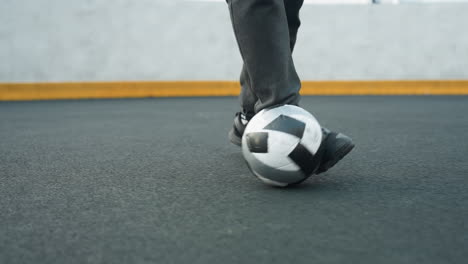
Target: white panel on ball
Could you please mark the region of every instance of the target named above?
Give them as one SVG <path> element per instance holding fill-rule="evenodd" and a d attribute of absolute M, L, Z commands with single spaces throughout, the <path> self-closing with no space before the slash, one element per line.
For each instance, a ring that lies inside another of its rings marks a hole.
<path fill-rule="evenodd" d="M 268 153 L 252 153 L 258 160 L 262 162 L 266 165 L 275 168 L 279 168 L 291 164 L 291 160 L 287 156 L 292 152 L 299 142 L 299 138 L 282 132 L 274 131 L 268 131 Z M 293 166 L 296 168 L 295 171 L 299 170 L 299 166 Z"/>
<path fill-rule="evenodd" d="M 301 143 L 312 153 L 315 154 L 320 146 L 322 138 L 321 126 L 320 125 L 313 115 L 306 111 L 300 108 L 302 113 L 300 114 L 295 113 L 290 115 L 290 116 L 303 122 L 306 124 L 306 129 L 305 127 L 304 135 L 301 139 Z"/>
<path fill-rule="evenodd" d="M 309 177 L 314 171 L 318 165 L 317 161 L 313 158 L 320 146 L 322 139 L 322 134 L 321 127 L 313 115 L 300 107 L 289 105 L 285 105 L 274 108 L 262 110 L 250 120 L 244 132 L 242 140 L 242 149 L 244 157 L 254 175 L 267 184 L 278 186 L 285 186 L 301 182 Z"/>

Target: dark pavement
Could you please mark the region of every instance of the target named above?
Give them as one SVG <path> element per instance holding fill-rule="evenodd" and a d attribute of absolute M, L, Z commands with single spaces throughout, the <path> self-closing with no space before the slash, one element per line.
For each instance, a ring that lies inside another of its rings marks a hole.
<path fill-rule="evenodd" d="M 228 143 L 227 136 L 237 104 L 236 98 L 190 98 L 19 102 L 0 102 L 0 263 L 315 263 L 468 263 L 468 97 L 409 96 L 405 97 L 303 97 L 302 106 L 313 113 L 323 125 L 350 135 L 357 145 L 354 151 L 330 171 L 295 188 L 281 189 L 268 187 L 253 177 L 245 165 L 239 149 Z"/>

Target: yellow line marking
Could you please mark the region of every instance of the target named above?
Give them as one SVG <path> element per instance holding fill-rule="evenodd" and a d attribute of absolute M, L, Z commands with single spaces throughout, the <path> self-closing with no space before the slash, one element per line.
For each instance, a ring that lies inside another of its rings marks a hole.
<path fill-rule="evenodd" d="M 181 97 L 204 96 L 235 96 L 239 94 L 240 87 L 238 82 L 230 81 L 119 81 L 117 82 L 71 82 L 49 83 L 0 83 L 0 101 L 34 100 L 76 99 L 109 98 L 133 98 L 156 97 Z M 409 80 L 387 81 L 302 81 L 301 95 L 468 95 L 468 80 Z"/>
<path fill-rule="evenodd" d="M 302 94 L 307 95 L 468 95 L 468 80 L 399 80 L 389 81 L 383 80 L 381 81 L 317 81 L 303 82 L 303 86 L 301 90 Z"/>

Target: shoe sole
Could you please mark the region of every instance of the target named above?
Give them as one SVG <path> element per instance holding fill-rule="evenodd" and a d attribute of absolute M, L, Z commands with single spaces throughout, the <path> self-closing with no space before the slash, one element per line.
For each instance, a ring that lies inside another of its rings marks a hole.
<path fill-rule="evenodd" d="M 235 135 L 233 130 L 231 130 L 228 135 L 229 137 L 229 139 L 231 143 L 240 147 L 241 147 L 241 138 L 240 138 Z"/>
<path fill-rule="evenodd" d="M 322 173 L 323 173 L 327 171 L 335 165 L 341 160 L 348 154 L 350 153 L 355 146 L 355 144 L 351 142 L 348 142 L 350 143 L 344 145 L 337 151 L 336 151 L 334 155 L 335 157 L 334 159 L 330 160 L 326 163 L 321 166 L 323 169 L 317 174 Z"/>

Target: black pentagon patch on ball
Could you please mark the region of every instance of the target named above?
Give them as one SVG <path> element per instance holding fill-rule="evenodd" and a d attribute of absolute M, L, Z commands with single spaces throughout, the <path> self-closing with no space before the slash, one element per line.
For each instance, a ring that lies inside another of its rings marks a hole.
<path fill-rule="evenodd" d="M 304 133 L 306 124 L 301 121 L 298 120 L 288 116 L 282 115 L 280 115 L 265 127 L 263 128 L 267 130 L 272 130 L 286 133 L 297 137 L 301 139 Z"/>
<path fill-rule="evenodd" d="M 245 135 L 248 148 L 251 153 L 267 153 L 268 151 L 268 133 L 266 132 L 253 132 Z"/>
<path fill-rule="evenodd" d="M 299 143 L 296 147 L 288 156 L 291 160 L 292 160 L 298 165 L 300 169 L 305 175 L 310 176 L 315 170 L 317 168 L 319 164 L 317 159 L 306 147 Z"/>

